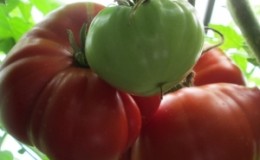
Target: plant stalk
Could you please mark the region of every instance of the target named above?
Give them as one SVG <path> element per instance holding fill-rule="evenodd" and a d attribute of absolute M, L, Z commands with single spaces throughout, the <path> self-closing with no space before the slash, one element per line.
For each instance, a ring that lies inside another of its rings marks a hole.
<path fill-rule="evenodd" d="M 250 48 L 254 54 L 258 62 L 260 62 L 260 25 L 250 5 L 249 0 L 227 0 L 228 7 L 231 14 L 235 22 L 240 29 L 248 44 Z"/>
<path fill-rule="evenodd" d="M 195 1 L 197 0 L 188 0 L 188 1 L 191 5 L 195 6 Z"/>
<path fill-rule="evenodd" d="M 7 132 L 4 131 L 4 133 L 2 137 L 0 137 L 0 151 L 1 149 L 3 144 L 5 139 L 6 139 L 7 135 L 8 135 Z"/>

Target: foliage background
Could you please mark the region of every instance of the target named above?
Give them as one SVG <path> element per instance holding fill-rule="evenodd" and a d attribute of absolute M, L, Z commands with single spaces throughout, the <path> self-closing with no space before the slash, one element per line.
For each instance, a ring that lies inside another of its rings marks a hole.
<path fill-rule="evenodd" d="M 34 26 L 41 19 L 47 14 L 51 11 L 63 4 L 60 1 L 56 0 L 0 0 L 0 65 L 8 53 L 11 48 L 19 41 L 20 37 Z M 226 23 L 210 23 L 209 26 L 219 31 L 223 34 L 225 38 L 225 42 L 221 47 L 225 52 L 233 61 L 233 62 L 239 66 L 242 71 L 247 82 L 248 86 L 260 86 L 260 72 L 259 65 L 256 64 L 254 58 L 243 37 L 233 21 Z M 48 160 L 48 158 L 36 149 L 32 147 L 22 144 L 14 139 L 7 133 L 4 130 L 0 123 L 0 160 Z M 214 44 L 219 42 L 219 36 L 213 33 L 209 32 L 206 36 L 206 42 Z M 256 14 L 260 21 L 260 5 L 253 7 Z M 203 0 L 197 3 L 205 3 L 205 1 Z"/>

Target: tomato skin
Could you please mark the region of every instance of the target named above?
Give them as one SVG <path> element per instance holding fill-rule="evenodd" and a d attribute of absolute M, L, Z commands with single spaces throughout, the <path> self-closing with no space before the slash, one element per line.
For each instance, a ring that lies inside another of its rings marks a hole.
<path fill-rule="evenodd" d="M 93 20 L 90 26 L 86 42 L 86 56 L 92 69 L 101 77 L 110 84 L 123 91 L 139 96 L 152 96 L 167 91 L 182 80 L 190 71 L 197 60 L 204 42 L 204 31 L 203 27 L 197 18 L 193 7 L 185 1 L 159 0 L 149 0 L 143 4 L 134 11 L 132 7 L 122 6 L 116 6 L 108 7 L 100 12 Z"/>
<path fill-rule="evenodd" d="M 161 102 L 162 97 L 161 95 L 157 95 L 146 97 L 136 96 L 132 95 L 132 96 L 135 101 L 136 102 L 141 114 L 142 118 L 142 124 L 144 125 L 149 122 L 150 118 L 152 117 L 159 107 L 159 106 Z"/>
<path fill-rule="evenodd" d="M 67 33 L 67 29 L 71 29 L 75 35 L 78 43 L 79 41 L 79 32 L 84 22 L 90 22 L 97 13 L 105 7 L 94 3 L 75 3 L 60 8 L 53 12 L 37 25 L 22 38 L 10 52 L 2 65 L 0 69 L 0 105 L 1 121 L 8 132 L 21 142 L 35 146 L 43 152 L 53 160 L 79 160 L 86 159 L 105 160 L 103 159 L 112 160 L 119 159 L 121 155 L 125 152 L 138 136 L 141 126 L 141 119 L 140 112 L 135 102 L 131 96 L 112 87 L 102 80 L 92 71 L 86 68 L 81 68 L 76 65 L 69 42 Z"/>
<path fill-rule="evenodd" d="M 45 153 L 54 159 L 60 160 L 81 159 L 83 157 L 93 159 L 118 159 L 131 143 L 132 144 L 139 134 L 140 126 L 139 110 L 131 97 L 123 93 L 120 93 L 102 81 L 91 71 L 87 72 L 81 69 L 75 68 L 69 68 L 55 77 L 43 90 L 34 107 L 34 111 L 31 115 L 31 121 L 29 129 L 30 139 L 32 143 Z"/>
<path fill-rule="evenodd" d="M 193 68 L 195 73 L 194 81 L 194 85 L 198 86 L 213 83 L 221 83 L 219 82 L 232 83 L 242 85 L 246 84 L 242 73 L 238 66 L 237 66 L 232 62 L 230 58 L 226 56 L 224 52 L 219 48 L 214 48 L 210 50 L 202 54 L 202 55 Z"/>
<path fill-rule="evenodd" d="M 143 129 L 140 137 L 133 148 L 132 155 L 132 160 L 198 160 L 254 160 L 259 158 L 260 134 L 260 124 L 259 120 L 260 116 L 259 106 L 260 92 L 259 88 L 252 88 L 250 89 L 240 85 L 219 83 L 220 84 L 213 84 L 196 87 L 182 89 L 174 93 L 167 94 L 163 99 L 159 108 L 149 123 Z"/>

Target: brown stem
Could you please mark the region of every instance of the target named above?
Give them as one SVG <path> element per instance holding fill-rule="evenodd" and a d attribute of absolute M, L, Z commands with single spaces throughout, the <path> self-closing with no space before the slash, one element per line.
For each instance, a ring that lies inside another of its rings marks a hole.
<path fill-rule="evenodd" d="M 174 92 L 180 89 L 187 87 L 192 87 L 194 84 L 193 85 L 194 75 L 195 74 L 192 70 L 180 83 L 176 85 L 168 91 L 165 93 L 169 93 Z"/>
<path fill-rule="evenodd" d="M 228 3 L 229 10 L 236 24 L 237 24 L 245 38 L 249 46 L 253 52 L 259 63 L 260 61 L 260 25 L 254 13 L 253 12 L 249 2 L 249 0 L 227 0 L 227 5 Z"/>

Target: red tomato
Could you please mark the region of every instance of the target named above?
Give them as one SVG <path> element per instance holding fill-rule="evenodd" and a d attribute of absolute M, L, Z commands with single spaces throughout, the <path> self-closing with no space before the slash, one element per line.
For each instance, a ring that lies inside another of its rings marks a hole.
<path fill-rule="evenodd" d="M 184 88 L 174 93 L 167 94 L 163 99 L 159 108 L 149 123 L 143 129 L 141 134 L 132 151 L 132 160 L 255 160 L 259 158 L 260 150 L 259 151 L 260 141 L 260 91 L 258 88 L 247 88 L 241 85 L 218 83 L 220 84 L 212 84 L 199 87 Z"/>
<path fill-rule="evenodd" d="M 194 68 L 195 75 L 194 80 L 194 84 L 198 86 L 201 85 L 213 83 L 217 83 L 221 82 L 232 83 L 241 85 L 245 85 L 245 81 L 243 77 L 243 75 L 240 69 L 231 61 L 220 48 L 213 48 L 202 55 L 196 64 Z"/>
<path fill-rule="evenodd" d="M 22 142 L 30 145 L 34 145 L 49 156 L 53 160 L 80 160 L 84 159 L 107 160 L 113 160 L 119 158 L 137 138 L 141 127 L 141 118 L 139 110 L 133 99 L 130 95 L 120 92 L 113 88 L 102 80 L 94 73 L 89 69 L 80 67 L 76 65 L 68 38 L 67 29 L 71 29 L 76 36 L 76 39 L 79 43 L 79 30 L 85 22 L 90 23 L 92 19 L 104 6 L 92 3 L 74 3 L 61 8 L 53 12 L 43 21 L 37 25 L 19 41 L 11 51 L 0 69 L 0 96 L 1 116 L 2 122 L 9 133 Z"/>
<path fill-rule="evenodd" d="M 142 118 L 142 122 L 144 126 L 147 123 L 157 110 L 158 109 L 162 98 L 161 95 L 156 95 L 154 96 L 147 97 L 137 96 L 132 96 L 137 104 L 139 108 Z"/>

